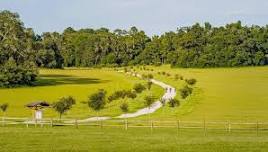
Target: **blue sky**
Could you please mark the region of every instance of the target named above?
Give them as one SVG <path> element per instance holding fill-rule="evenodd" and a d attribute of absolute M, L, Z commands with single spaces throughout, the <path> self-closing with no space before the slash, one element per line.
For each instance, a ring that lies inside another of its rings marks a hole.
<path fill-rule="evenodd" d="M 89 27 L 94 28 L 107 27 L 111 29 L 121 28 L 126 29 L 132 26 L 136 26 L 142 29 L 149 35 L 160 34 L 167 31 L 174 30 L 178 27 L 181 27 L 191 25 L 197 22 L 203 23 L 207 21 L 216 26 L 222 25 L 239 20 L 243 21 L 243 24 L 250 25 L 254 24 L 261 25 L 266 25 L 268 22 L 268 0 L 0 0 L 0 10 L 10 10 L 19 13 L 26 26 L 34 28 L 35 32 L 40 33 L 47 31 L 57 31 L 61 32 L 64 28 L 72 26 L 76 29 Z"/>

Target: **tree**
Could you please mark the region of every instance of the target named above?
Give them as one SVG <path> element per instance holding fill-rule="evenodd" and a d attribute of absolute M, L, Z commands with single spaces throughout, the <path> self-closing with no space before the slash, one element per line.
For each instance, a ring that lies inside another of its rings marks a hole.
<path fill-rule="evenodd" d="M 3 127 L 5 123 L 4 123 L 6 112 L 8 108 L 9 105 L 6 103 L 1 105 L 0 106 L 1 111 L 2 110 L 3 113 L 2 122 Z"/>
<path fill-rule="evenodd" d="M 112 32 L 106 28 L 93 29 L 87 28 L 76 30 L 70 27 L 66 28 L 63 33 L 51 32 L 45 32 L 40 36 L 35 34 L 31 28 L 25 28 L 17 13 L 12 13 L 8 11 L 0 11 L 0 64 L 1 68 L 11 58 L 15 59 L 16 66 L 21 65 L 28 65 L 21 63 L 28 62 L 32 62 L 41 67 L 52 68 L 63 68 L 63 66 L 70 67 L 74 66 L 79 67 L 116 66 L 141 65 L 154 65 L 171 64 L 172 67 L 181 67 L 185 68 L 196 67 L 200 68 L 211 67 L 257 66 L 268 64 L 268 42 L 267 38 L 268 32 L 268 26 L 243 26 L 241 21 L 228 24 L 224 26 L 214 27 L 209 23 L 201 24 L 197 23 L 191 26 L 179 28 L 175 31 L 167 32 L 161 35 L 154 36 L 150 38 L 141 30 L 133 26 L 129 30 L 121 29 L 117 29 Z"/>
<path fill-rule="evenodd" d="M 179 100 L 174 98 L 175 99 L 170 99 L 169 102 L 169 106 L 171 107 L 175 107 L 180 106 L 180 101 Z"/>
<path fill-rule="evenodd" d="M 1 111 L 4 113 L 4 116 L 7 110 L 9 105 L 6 103 L 1 105 L 0 106 Z"/>
<path fill-rule="evenodd" d="M 147 85 L 148 90 L 151 90 L 152 84 L 153 84 L 150 80 L 149 82 L 148 80 Z"/>
<path fill-rule="evenodd" d="M 184 88 L 180 89 L 180 93 L 182 98 L 183 99 L 187 98 L 192 92 L 192 88 L 191 88 L 186 85 Z"/>
<path fill-rule="evenodd" d="M 65 113 L 72 108 L 72 106 L 76 103 L 74 98 L 70 96 L 68 97 L 64 97 L 59 99 L 59 101 L 54 103 L 53 106 L 54 110 L 59 113 L 59 118 L 61 119 L 63 114 Z"/>
<path fill-rule="evenodd" d="M 105 101 L 106 91 L 102 89 L 99 90 L 99 91 L 95 93 L 90 96 L 89 95 L 88 104 L 89 108 L 91 108 L 96 111 L 98 111 L 104 108 L 106 102 Z"/>
<path fill-rule="evenodd" d="M 7 11 L 0 11 L 0 70 L 0 87 L 10 87 L 20 85 L 32 85 L 37 75 L 37 71 L 36 67 L 34 63 L 34 42 L 36 38 L 32 29 L 26 29 L 23 25 L 19 18 L 18 14 Z"/>
<path fill-rule="evenodd" d="M 145 103 L 143 103 L 147 106 L 145 107 L 148 107 L 149 118 L 150 120 L 151 115 L 150 117 L 151 112 L 150 114 L 150 109 L 155 100 L 155 99 L 156 98 L 151 95 L 147 96 L 143 99 L 145 99 Z"/>

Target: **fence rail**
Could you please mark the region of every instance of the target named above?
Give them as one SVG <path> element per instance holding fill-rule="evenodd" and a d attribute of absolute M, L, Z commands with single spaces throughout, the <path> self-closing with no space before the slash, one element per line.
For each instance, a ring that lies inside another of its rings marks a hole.
<path fill-rule="evenodd" d="M 208 130 L 217 129 L 226 130 L 224 131 L 230 132 L 233 130 L 254 130 L 257 132 L 264 130 L 268 130 L 268 122 L 258 122 L 260 121 L 252 122 L 237 122 L 225 121 L 227 122 L 219 121 L 208 121 L 204 120 L 200 121 L 182 121 L 178 120 L 174 121 L 158 121 L 152 120 L 148 121 L 138 120 L 129 120 L 125 119 L 115 120 L 108 120 L 90 121 L 86 121 L 74 119 L 48 119 L 36 120 L 28 118 L 3 117 L 0 117 L 0 125 L 4 126 L 15 125 L 24 125 L 27 127 L 33 126 L 38 127 L 51 126 L 49 127 L 60 126 L 73 126 L 77 128 L 80 126 L 89 126 L 102 127 L 100 128 L 107 127 L 117 127 L 122 128 L 126 130 L 129 128 L 151 128 L 151 130 L 158 128 L 177 128 L 178 130 L 183 129 L 203 129 L 204 131 Z"/>

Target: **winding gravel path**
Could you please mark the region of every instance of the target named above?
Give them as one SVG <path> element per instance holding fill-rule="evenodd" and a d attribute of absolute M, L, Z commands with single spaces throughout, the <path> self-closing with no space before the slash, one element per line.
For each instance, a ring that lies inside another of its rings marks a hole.
<path fill-rule="evenodd" d="M 123 114 L 119 116 L 115 117 L 92 117 L 87 119 L 81 120 L 77 120 L 80 122 L 88 122 L 93 121 L 106 120 L 114 118 L 131 118 L 140 116 L 148 114 L 153 113 L 157 110 L 163 106 L 159 99 L 158 101 L 154 102 L 150 107 L 146 107 L 137 111 L 133 113 L 129 113 Z M 166 91 L 162 98 L 163 99 L 167 102 L 170 100 L 168 99 L 172 99 L 176 96 L 176 92 L 175 88 L 160 81 L 153 79 L 151 79 L 152 83 L 153 83 L 165 89 Z M 134 75 L 133 73 L 132 75 L 137 77 L 142 78 L 142 76 L 138 74 Z M 127 73 L 130 74 L 131 76 L 131 73 Z"/>

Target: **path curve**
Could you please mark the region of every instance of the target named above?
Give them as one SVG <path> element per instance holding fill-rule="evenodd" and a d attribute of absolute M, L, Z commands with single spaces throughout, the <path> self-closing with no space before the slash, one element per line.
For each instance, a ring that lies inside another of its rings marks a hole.
<path fill-rule="evenodd" d="M 153 113 L 157 110 L 163 106 L 159 99 L 158 101 L 154 102 L 150 107 L 146 107 L 137 111 L 133 113 L 131 113 L 123 114 L 115 118 L 131 118 L 140 116 L 148 114 Z M 176 93 L 175 88 L 160 81 L 153 79 L 150 80 L 150 81 L 155 84 L 165 89 L 166 92 L 165 93 L 161 98 L 167 102 L 170 100 L 168 99 L 173 99 L 176 95 Z M 142 76 L 138 74 L 134 75 L 140 78 L 142 78 Z"/>
<path fill-rule="evenodd" d="M 121 114 L 120 116 L 112 117 L 93 117 L 86 119 L 82 120 L 78 120 L 78 122 L 88 122 L 93 121 L 108 120 L 114 118 L 132 118 L 136 117 L 153 113 L 157 110 L 163 106 L 159 99 L 158 101 L 154 102 L 150 107 L 146 107 L 137 111 L 133 113 L 131 113 Z M 174 87 L 171 86 L 160 81 L 154 79 L 150 79 L 150 81 L 156 85 L 157 85 L 165 89 L 166 92 L 165 93 L 162 97 L 162 99 L 164 99 L 167 103 L 170 99 L 174 99 L 176 95 L 176 91 Z M 140 78 L 142 78 L 143 77 L 139 74 L 137 74 L 127 73 L 127 74 Z"/>

